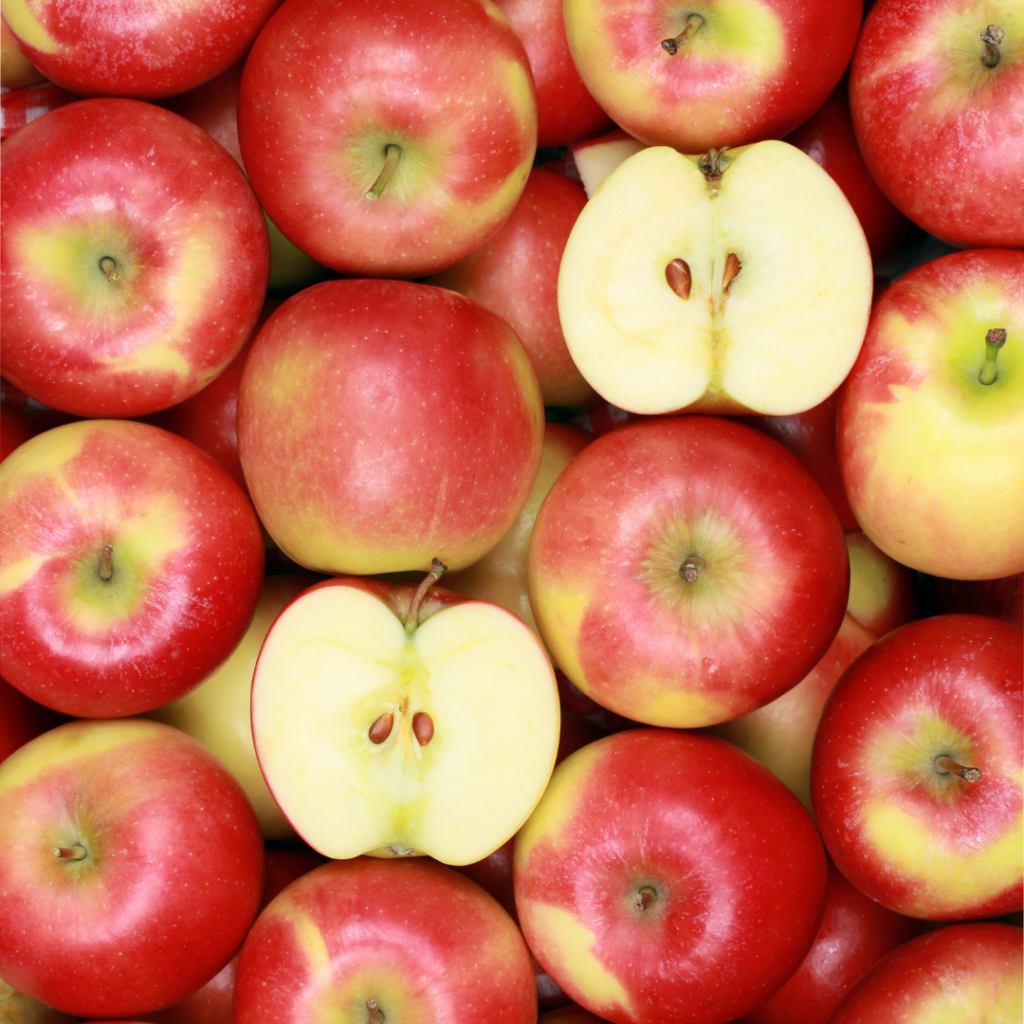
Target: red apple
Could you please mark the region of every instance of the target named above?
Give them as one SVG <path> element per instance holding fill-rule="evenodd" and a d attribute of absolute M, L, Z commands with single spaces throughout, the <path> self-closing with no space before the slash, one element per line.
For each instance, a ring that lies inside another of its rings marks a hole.
<path fill-rule="evenodd" d="M 639 729 L 598 740 L 570 756 L 557 768 L 541 802 L 516 839 L 513 882 L 521 927 L 533 953 L 573 1001 L 613 1022 L 724 1024 L 759 1004 L 783 984 L 810 950 L 823 913 L 827 874 L 825 856 L 811 818 L 787 789 L 752 758 L 718 738 L 668 730 Z"/>
<path fill-rule="evenodd" d="M 196 742 L 168 726 L 141 720 L 68 723 L 30 742 L 0 765 L 0 841 L 5 852 L 0 870 L 0 976 L 20 990 L 63 1011 L 89 1017 L 141 1015 L 180 1000 L 219 972 L 239 947 L 257 911 L 263 879 L 263 848 L 257 820 L 240 787 L 215 758 Z"/>
<path fill-rule="evenodd" d="M 874 307 L 862 349 L 842 389 L 837 420 L 839 460 L 848 499 L 862 530 L 880 549 L 902 565 L 940 577 L 966 579 L 998 578 L 1024 570 L 1024 474 L 1020 472 L 1021 412 L 1024 401 L 1024 252 L 991 249 L 952 253 L 916 267 L 889 286 Z"/>
<path fill-rule="evenodd" d="M 892 256 L 910 228 L 910 222 L 887 198 L 869 171 L 859 148 L 850 113 L 847 84 L 845 78 L 812 116 L 784 139 L 808 154 L 837 182 L 854 209 L 865 232 L 873 261 L 876 266 Z"/>
<path fill-rule="evenodd" d="M 837 866 L 852 883 L 880 904 L 910 916 L 940 921 L 993 917 L 1021 909 L 1024 888 L 1020 853 L 1024 823 L 1022 692 L 1024 685 L 1024 632 L 1013 625 L 982 616 L 946 615 L 911 622 L 879 640 L 850 666 L 835 686 L 822 714 L 813 749 L 811 776 L 812 802 L 822 836 Z"/>
<path fill-rule="evenodd" d="M 783 987 L 765 1002 L 740 1019 L 736 1024 L 827 1024 L 833 1010 L 848 990 L 881 958 L 922 933 L 926 926 L 916 920 L 898 914 L 879 905 L 851 885 L 830 860 L 828 871 L 828 888 L 823 922 L 813 945 L 804 961 Z"/>
<path fill-rule="evenodd" d="M 28 741 L 66 721 L 66 717 L 30 699 L 0 677 L 0 722 L 3 726 L 0 730 L 0 761 L 4 760 Z"/>
<path fill-rule="evenodd" d="M 993 247 L 1024 248 L 1024 206 L 1018 198 L 1024 175 L 1024 116 L 1021 105 L 1024 77 L 1019 18 L 1015 5 L 993 5 L 984 0 L 881 0 L 872 7 L 859 38 L 850 71 L 850 110 L 859 146 L 872 176 L 895 206 L 924 230 L 953 245 L 966 248 Z"/>
<path fill-rule="evenodd" d="M 1024 1017 L 1024 988 L 1021 969 L 1022 929 L 995 922 L 954 924 L 903 944 L 876 964 L 844 998 L 828 1021 L 832 1024 L 928 1024 L 939 1021 L 1017 1021 Z"/>
<path fill-rule="evenodd" d="M 36 1000 L 18 991 L 0 977 L 0 1019 L 6 1024 L 76 1024 L 79 1019 L 48 1007 Z"/>
<path fill-rule="evenodd" d="M 511 918 L 483 890 L 451 868 L 424 860 L 386 861 L 360 858 L 321 866 L 290 885 L 261 914 L 247 938 L 240 956 L 235 1005 L 235 1024 L 275 1024 L 313 1022 L 319 1008 L 330 1008 L 336 1019 L 371 1024 L 419 1020 L 433 1024 L 457 1024 L 466 1020 L 500 1024 L 532 1024 L 536 1019 L 537 999 L 529 953 Z"/>
<path fill-rule="evenodd" d="M 567 42 L 561 0 L 499 0 L 498 5 L 509 20 L 522 41 L 528 57 L 537 92 L 538 122 L 538 147 L 543 148 L 567 145 L 577 140 L 591 137 L 612 127 L 611 120 L 588 92 L 572 59 Z"/>
<path fill-rule="evenodd" d="M 420 277 L 463 259 L 491 237 L 510 214 L 524 186 L 535 153 L 537 125 L 536 98 L 527 55 L 517 35 L 496 6 L 472 0 L 287 0 L 259 35 L 247 59 L 238 104 L 239 141 L 247 172 L 267 215 L 295 245 L 328 267 L 357 276 Z"/>
<path fill-rule="evenodd" d="M 52 429 L 28 441 L 0 464 L 0 631 L 6 680 L 34 700 L 74 716 L 113 717 L 153 710 L 191 690 L 226 659 L 244 635 L 258 600 L 264 565 L 262 534 L 252 506 L 226 471 L 192 444 L 158 428 L 133 421 L 85 420 Z"/>
<path fill-rule="evenodd" d="M 195 3 L 171 6 L 158 0 L 135 0 L 130 4 L 38 2 L 31 0 L 7 0 L 2 15 L 28 57 L 47 78 L 81 95 L 120 96 L 150 99 L 182 93 L 211 78 L 239 60 L 280 0 L 259 0 L 241 4 Z"/>
<path fill-rule="evenodd" d="M 641 4 L 612 0 L 565 0 L 564 19 L 571 54 L 589 91 L 620 127 L 649 144 L 670 146 L 686 153 L 700 153 L 712 147 L 739 146 L 771 138 L 781 138 L 818 109 L 841 78 L 852 55 L 861 23 L 862 0 L 837 0 L 826 5 L 804 3 L 799 0 L 699 0 L 686 6 L 663 0 Z"/>
<path fill-rule="evenodd" d="M 509 218 L 493 238 L 467 258 L 428 279 L 434 284 L 450 288 L 475 300 L 506 320 L 520 338 L 537 373 L 545 406 L 580 407 L 595 404 L 598 397 L 574 363 L 565 344 L 558 313 L 557 289 L 559 268 L 566 241 L 587 200 L 582 185 L 561 175 L 535 168 L 530 173 L 524 192 Z"/>
<path fill-rule="evenodd" d="M 524 349 L 507 324 L 475 302 L 441 288 L 401 281 L 356 280 L 324 282 L 293 296 L 279 308 L 259 334 L 247 361 L 238 400 L 238 443 L 245 476 L 262 523 L 283 552 L 304 567 L 330 573 L 374 573 L 429 569 L 434 556 L 454 571 L 466 567 L 494 547 L 516 519 L 527 500 L 540 461 L 543 436 L 543 409 L 536 377 Z"/>
<path fill-rule="evenodd" d="M 262 215 L 242 172 L 226 152 L 197 127 L 175 114 L 133 99 L 96 99 L 69 104 L 32 121 L 4 143 L 2 252 L 0 270 L 3 282 L 2 374 L 33 398 L 56 409 L 89 417 L 145 415 L 183 401 L 209 383 L 239 351 L 259 314 L 267 284 L 269 249 Z"/>
<path fill-rule="evenodd" d="M 800 681 L 827 651 L 842 623 L 849 585 L 847 552 L 839 522 L 826 496 L 797 459 L 780 444 L 741 424 L 711 417 L 683 416 L 648 420 L 617 429 L 584 448 L 556 480 L 534 523 L 529 559 L 530 603 L 553 660 L 576 686 L 603 706 L 635 721 L 678 727 L 698 727 L 728 720 L 770 702 Z"/>

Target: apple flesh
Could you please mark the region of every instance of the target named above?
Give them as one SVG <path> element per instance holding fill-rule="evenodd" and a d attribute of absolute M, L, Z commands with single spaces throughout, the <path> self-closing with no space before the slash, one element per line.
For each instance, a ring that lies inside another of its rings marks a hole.
<path fill-rule="evenodd" d="M 841 384 L 858 355 L 868 320 L 872 290 L 872 265 L 863 230 L 837 184 L 804 153 L 784 142 L 769 141 L 738 149 L 689 157 L 662 146 L 641 150 L 618 167 L 582 211 L 566 244 L 559 275 L 558 304 L 566 345 L 584 377 L 605 400 L 628 411 L 643 414 L 688 411 L 790 415 L 822 403 Z"/>
<path fill-rule="evenodd" d="M 526 625 L 502 608 L 433 588 L 421 606 L 420 587 L 341 577 L 310 588 L 286 606 L 269 631 L 256 664 L 252 690 L 252 731 L 260 766 L 272 794 L 300 837 L 325 856 L 340 859 L 374 851 L 385 857 L 425 853 L 444 863 L 464 865 L 486 857 L 515 833 L 540 798 L 552 770 L 559 742 L 559 706 L 554 674 L 543 647 Z"/>

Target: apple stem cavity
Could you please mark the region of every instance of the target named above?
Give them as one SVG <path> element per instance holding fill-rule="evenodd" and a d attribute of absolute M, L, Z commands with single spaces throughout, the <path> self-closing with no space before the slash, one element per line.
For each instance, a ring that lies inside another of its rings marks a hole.
<path fill-rule="evenodd" d="M 731 157 L 726 156 L 726 151 L 730 146 L 723 146 L 717 150 L 713 148 L 699 158 L 697 165 L 699 170 L 703 173 L 707 182 L 710 196 L 715 197 L 718 193 L 718 187 L 722 177 L 732 161 Z"/>
<path fill-rule="evenodd" d="M 686 558 L 679 570 L 680 577 L 688 583 L 692 583 L 696 582 L 700 574 L 707 564 L 698 556 L 694 555 Z"/>
<path fill-rule="evenodd" d="M 111 579 L 113 574 L 112 555 L 112 544 L 107 543 L 104 547 L 101 556 L 98 572 L 100 579 L 107 581 Z"/>
<path fill-rule="evenodd" d="M 371 725 L 368 734 L 370 741 L 376 745 L 383 743 L 391 733 L 393 727 L 394 717 L 394 712 L 386 712 L 378 717 Z"/>
<path fill-rule="evenodd" d="M 434 725 L 431 716 L 425 712 L 418 712 L 414 714 L 412 721 L 412 730 L 420 746 L 426 746 L 431 740 L 434 734 Z"/>
<path fill-rule="evenodd" d="M 432 561 L 431 570 L 425 579 L 419 585 L 412 599 L 405 623 L 405 630 L 408 635 L 412 635 L 418 624 L 418 616 L 421 605 L 428 591 L 447 570 L 447 566 L 435 557 Z"/>
<path fill-rule="evenodd" d="M 740 271 L 743 266 L 735 253 L 729 253 L 727 259 L 723 277 L 723 291 L 727 296 L 729 293 L 730 284 Z"/>
<path fill-rule="evenodd" d="M 994 68 L 1000 63 L 1001 55 L 998 45 L 1004 38 L 1004 31 L 998 25 L 988 25 L 980 35 L 981 40 L 986 45 L 980 60 L 985 67 Z"/>
<path fill-rule="evenodd" d="M 666 266 L 665 274 L 668 285 L 677 296 L 685 300 L 689 300 L 691 289 L 691 274 L 689 266 L 683 259 L 675 258 Z"/>
<path fill-rule="evenodd" d="M 76 844 L 70 847 L 55 847 L 53 853 L 58 859 L 74 861 L 80 861 L 85 859 L 88 854 L 86 849 L 81 844 Z"/>
<path fill-rule="evenodd" d="M 939 774 L 953 774 L 969 782 L 978 782 L 982 776 L 981 770 L 975 767 L 965 767 L 946 755 L 940 755 L 935 758 L 934 767 Z"/>
<path fill-rule="evenodd" d="M 111 282 L 115 282 L 120 279 L 120 275 L 118 271 L 116 262 L 111 256 L 104 256 L 99 261 L 99 266 L 107 278 Z"/>
<path fill-rule="evenodd" d="M 638 891 L 634 903 L 634 908 L 638 911 L 643 911 L 649 908 L 653 904 L 657 897 L 657 893 L 655 889 L 649 886 L 643 886 Z"/>
<path fill-rule="evenodd" d="M 983 385 L 991 385 L 997 378 L 997 361 L 998 353 L 1005 343 L 1007 335 L 1006 328 L 991 328 L 986 335 L 986 351 L 985 362 L 979 376 L 979 382 Z"/>
<path fill-rule="evenodd" d="M 675 56 L 681 46 L 685 45 L 705 23 L 704 17 L 696 13 L 689 13 L 684 28 L 676 37 L 663 39 L 660 46 L 671 56 Z"/>
<path fill-rule="evenodd" d="M 366 194 L 367 199 L 375 200 L 379 198 L 395 171 L 402 153 L 401 147 L 396 144 L 390 143 L 384 148 L 385 158 L 384 164 L 376 180 Z"/>
<path fill-rule="evenodd" d="M 374 997 L 368 997 L 366 1001 L 367 1016 L 368 1024 L 384 1024 L 386 1019 L 384 1014 L 379 1008 L 377 1002 Z"/>

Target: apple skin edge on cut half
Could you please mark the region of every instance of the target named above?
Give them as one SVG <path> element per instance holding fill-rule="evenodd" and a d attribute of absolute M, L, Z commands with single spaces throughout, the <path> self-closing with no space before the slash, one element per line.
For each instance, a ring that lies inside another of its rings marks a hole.
<path fill-rule="evenodd" d="M 289 604 L 270 628 L 256 664 L 251 699 L 253 736 L 259 762 L 272 794 L 302 839 L 325 856 L 340 860 L 368 853 L 386 857 L 427 854 L 444 863 L 463 865 L 486 857 L 515 833 L 539 801 L 553 769 L 559 740 L 560 714 L 555 674 L 542 644 L 522 621 L 501 607 L 430 586 L 444 568 L 438 564 L 420 587 L 358 578 L 336 578 L 310 587 Z"/>
<path fill-rule="evenodd" d="M 559 310 L 567 346 L 584 377 L 608 402 L 635 414 L 658 414 L 682 411 L 791 415 L 818 405 L 839 387 L 858 355 L 869 317 L 873 277 L 870 253 L 860 223 L 838 185 L 807 155 L 780 140 L 687 157 L 667 147 L 652 147 L 632 155 L 611 174 L 581 212 L 566 245 L 559 277 Z"/>

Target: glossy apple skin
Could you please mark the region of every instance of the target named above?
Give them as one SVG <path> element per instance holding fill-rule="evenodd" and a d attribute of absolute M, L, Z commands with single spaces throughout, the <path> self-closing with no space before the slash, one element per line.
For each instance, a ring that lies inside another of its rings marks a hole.
<path fill-rule="evenodd" d="M 2 256 L 3 376 L 46 406 L 88 417 L 145 415 L 181 402 L 210 382 L 239 351 L 258 316 L 266 292 L 269 258 L 267 234 L 260 209 L 240 169 L 221 147 L 187 120 L 147 103 L 125 99 L 96 99 L 69 104 L 35 119 L 4 142 Z M 99 263 L 108 256 L 117 264 L 117 281 L 108 281 Z"/>
<path fill-rule="evenodd" d="M 183 93 L 218 74 L 240 59 L 280 0 L 256 0 L 252 3 L 169 5 L 153 0 L 124 4 L 67 3 L 60 0 L 11 0 L 4 6 L 4 17 L 28 58 L 47 78 L 83 96 L 116 96 L 152 99 Z"/>
<path fill-rule="evenodd" d="M 25 55 L 7 25 L 6 21 L 0 21 L 0 84 L 5 88 L 21 88 L 45 82 L 45 76 L 34 67 Z"/>
<path fill-rule="evenodd" d="M 839 461 L 848 499 L 863 532 L 890 557 L 911 568 L 945 578 L 983 579 L 1010 575 L 1024 570 L 1024 477 L 1020 471 L 1020 409 L 1024 401 L 1024 348 L 1019 341 L 1024 331 L 1024 252 L 989 249 L 953 253 L 918 266 L 889 286 L 873 309 L 863 347 L 841 391 L 837 421 Z M 1009 340 L 998 353 L 996 381 L 986 386 L 978 380 L 986 359 L 986 334 L 990 328 L 1006 328 Z"/>
<path fill-rule="evenodd" d="M 871 646 L 876 638 L 847 613 L 838 633 L 823 657 L 797 685 L 767 705 L 732 720 L 709 728 L 711 732 L 747 752 L 768 768 L 811 810 L 810 783 L 811 752 L 821 711 L 834 685 L 853 660 Z"/>
<path fill-rule="evenodd" d="M 566 241 L 587 199 L 581 184 L 564 176 L 533 167 L 521 197 L 506 222 L 488 242 L 465 259 L 429 279 L 431 283 L 460 292 L 477 301 L 507 321 L 523 343 L 537 373 L 545 406 L 575 408 L 596 404 L 598 397 L 574 363 L 565 343 L 558 314 L 557 293 L 558 272 Z"/>
<path fill-rule="evenodd" d="M 71 1016 L 46 1006 L 38 1001 L 18 991 L 0 977 L 0 1019 L 6 1024 L 77 1024 L 80 1018 Z"/>
<path fill-rule="evenodd" d="M 808 154 L 837 182 L 856 213 L 865 232 L 873 261 L 876 266 L 892 256 L 910 228 L 910 222 L 887 198 L 869 171 L 859 148 L 850 115 L 847 83 L 844 79 L 814 114 L 784 139 Z"/>
<path fill-rule="evenodd" d="M 0 464 L 0 631 L 6 679 L 32 699 L 64 713 L 86 717 L 116 717 L 153 710 L 191 690 L 228 657 L 244 635 L 258 600 L 264 569 L 262 533 L 253 508 L 237 485 L 215 461 L 188 442 L 158 428 L 133 421 L 85 420 L 49 430 L 26 443 Z M 105 582 L 99 575 L 103 548 L 112 545 L 112 576 Z"/>
<path fill-rule="evenodd" d="M 6 854 L 0 866 L 0 975 L 19 989 L 60 1010 L 88 1017 L 141 1015 L 180 1000 L 219 972 L 239 947 L 257 911 L 263 880 L 263 846 L 256 818 L 240 787 L 212 755 L 184 734 L 162 724 L 133 720 L 68 723 L 30 742 L 0 765 L 0 834 Z M 82 861 L 56 859 L 53 849 L 79 844 L 89 853 Z"/>
<path fill-rule="evenodd" d="M 714 737 L 669 730 L 639 729 L 600 739 L 570 756 L 556 770 L 541 803 L 517 837 L 514 858 L 514 883 L 521 927 L 533 953 L 574 1002 L 615 1023 L 667 1021 L 726 1022 L 753 1008 L 781 986 L 809 951 L 822 919 L 827 876 L 825 855 L 811 819 L 793 795 L 755 759 Z M 644 910 L 635 903 L 643 888 L 654 892 Z"/>
<path fill-rule="evenodd" d="M 860 530 L 845 533 L 850 562 L 851 582 L 847 612 L 877 638 L 918 617 L 914 592 L 914 574 L 905 566 L 897 562 L 882 551 Z"/>
<path fill-rule="evenodd" d="M 1024 802 L 1022 787 L 1022 676 L 1024 672 L 1024 632 L 1012 625 L 980 615 L 944 615 L 914 621 L 884 636 L 850 666 L 835 686 L 822 714 L 812 754 L 811 785 L 813 808 L 827 849 L 844 875 L 871 898 L 897 912 L 927 920 L 948 921 L 995 917 L 1021 909 L 1023 888 L 1020 856 Z M 941 773 L 932 764 L 940 754 L 983 773 L 974 783 Z"/>
<path fill-rule="evenodd" d="M 1011 6 L 944 0 L 878 0 L 865 21 L 850 68 L 850 98 L 852 118 L 860 149 L 872 175 L 895 206 L 927 232 L 957 247 L 1024 247 L 1024 208 L 1019 200 L 1020 183 L 1024 178 L 1024 120 L 1020 100 L 1024 79 L 1018 12 Z M 1002 21 L 1006 36 L 998 65 L 989 70 L 981 61 L 985 48 L 979 37 L 989 23 Z"/>
<path fill-rule="evenodd" d="M 588 92 L 572 59 L 566 37 L 561 0 L 500 0 L 498 5 L 509 20 L 522 41 L 527 53 L 537 92 L 538 122 L 538 148 L 557 147 L 597 135 L 612 128 L 611 119 Z"/>
<path fill-rule="evenodd" d="M 941 1019 L 1017 1021 L 1024 1012 L 1021 969 L 1022 933 L 1020 928 L 993 922 L 953 924 L 912 940 L 887 955 L 872 968 L 844 998 L 829 1020 L 831 1024 L 928 1024 Z"/>
<path fill-rule="evenodd" d="M 387 1021 L 419 1020 L 448 1024 L 469 1020 L 500 1024 L 533 1024 L 538 1006 L 529 951 L 511 919 L 489 895 L 451 868 L 421 859 L 386 861 L 358 858 L 326 864 L 293 883 L 262 912 L 245 942 L 240 956 L 235 1007 L 235 1024 L 311 1024 L 329 1008 L 338 1024 L 367 1024 L 366 998 L 373 996 Z"/>
<path fill-rule="evenodd" d="M 830 860 L 828 867 L 828 885 L 824 918 L 811 951 L 786 984 L 768 1000 L 740 1019 L 736 1024 L 827 1024 L 834 1008 L 849 989 L 879 960 L 898 947 L 922 934 L 926 927 L 923 923 L 896 913 L 874 902 L 849 883 Z"/>
<path fill-rule="evenodd" d="M 279 308 L 259 334 L 247 361 L 238 399 L 238 448 L 249 489 L 263 524 L 283 552 L 305 568 L 336 574 L 429 570 L 433 556 L 454 572 L 469 565 L 495 546 L 519 515 L 528 497 L 541 457 L 544 421 L 540 391 L 529 358 L 510 327 L 477 303 L 444 289 L 402 281 L 353 280 L 324 282 L 293 296 Z"/>
<path fill-rule="evenodd" d="M 355 276 L 422 277 L 464 258 L 490 238 L 508 217 L 523 188 L 535 154 L 537 126 L 536 97 L 526 51 L 511 26 L 495 5 L 463 0 L 292 0 L 277 11 L 258 37 L 246 61 L 238 104 L 238 129 L 242 155 L 253 187 L 269 217 L 294 244 L 326 266 Z M 391 179 L 376 199 L 366 197 L 384 166 L 385 147 L 394 144 L 403 152 Z"/>
<path fill-rule="evenodd" d="M 792 0 L 757 0 L 751 3 L 696 2 L 684 8 L 670 0 L 639 5 L 625 0 L 567 0 L 564 13 L 569 48 L 586 86 L 619 127 L 650 145 L 667 145 L 695 155 L 713 147 L 738 146 L 785 135 L 814 113 L 840 80 L 854 50 L 862 14 L 861 0 L 845 0 L 823 6 Z M 706 19 L 691 39 L 671 57 L 660 43 L 682 31 L 690 13 Z"/>
<path fill-rule="evenodd" d="M 801 680 L 827 651 L 842 622 L 849 587 L 848 562 L 842 530 L 827 498 L 796 457 L 772 439 L 737 422 L 706 416 L 681 416 L 647 420 L 617 429 L 585 447 L 555 482 L 534 523 L 529 559 L 530 603 L 553 659 L 578 688 L 606 708 L 635 721 L 677 727 L 698 727 L 726 721 L 771 701 Z M 694 585 L 681 578 L 680 568 L 694 554 L 707 563 Z"/>

